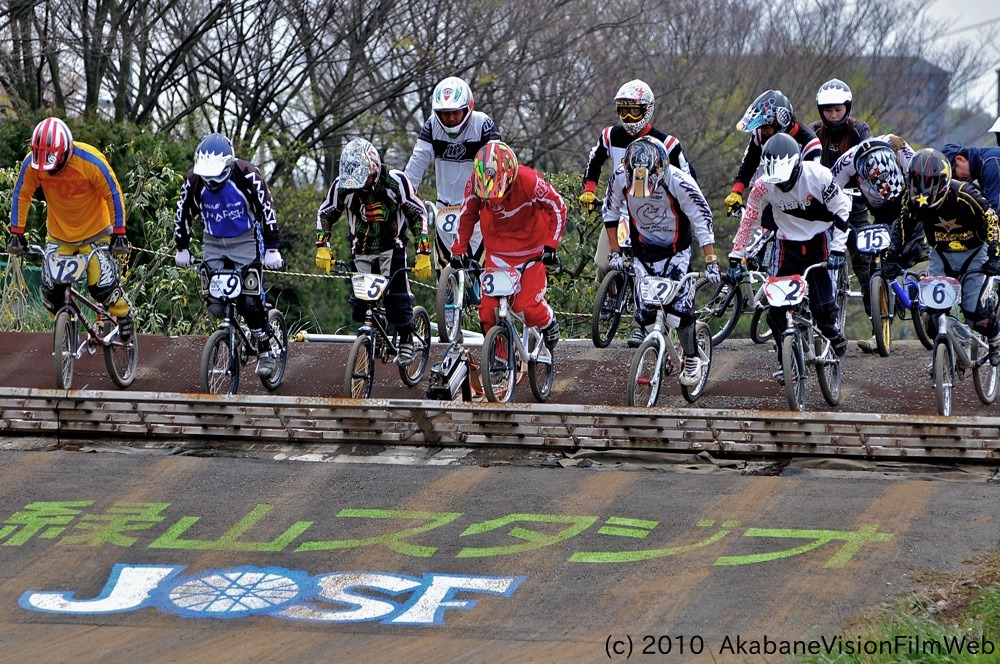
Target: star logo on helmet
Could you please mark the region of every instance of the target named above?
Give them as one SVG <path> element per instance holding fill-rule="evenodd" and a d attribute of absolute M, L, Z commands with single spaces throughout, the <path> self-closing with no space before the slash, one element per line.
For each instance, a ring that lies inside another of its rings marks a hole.
<path fill-rule="evenodd" d="M 919 206 L 924 206 L 928 204 L 928 197 L 924 194 L 917 194 L 914 198 Z"/>

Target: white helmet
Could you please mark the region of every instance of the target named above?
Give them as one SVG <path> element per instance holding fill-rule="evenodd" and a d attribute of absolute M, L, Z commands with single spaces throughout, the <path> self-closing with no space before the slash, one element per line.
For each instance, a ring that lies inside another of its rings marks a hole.
<path fill-rule="evenodd" d="M 432 95 L 432 109 L 435 118 L 441 127 L 449 136 L 454 138 L 461 133 L 468 121 L 474 108 L 474 99 L 471 89 L 463 79 L 456 77 L 448 77 L 441 81 L 436 87 Z M 446 125 L 441 118 L 440 111 L 458 111 L 465 110 L 463 117 L 455 126 Z"/>
<path fill-rule="evenodd" d="M 373 176 L 373 183 L 378 178 L 381 168 L 381 160 L 378 150 L 367 140 L 360 138 L 354 138 L 346 145 L 341 153 L 339 179 L 341 188 L 345 190 L 359 190 L 365 188 L 368 183 L 369 176 Z"/>
<path fill-rule="evenodd" d="M 654 108 L 654 96 L 650 86 L 638 78 L 622 85 L 615 96 L 616 109 L 623 126 L 629 134 L 635 136 L 650 123 Z"/>
<path fill-rule="evenodd" d="M 822 85 L 817 93 L 816 102 L 823 123 L 830 127 L 839 127 L 845 123 L 851 112 L 853 97 L 852 93 L 848 85 L 839 79 L 832 79 Z M 842 119 L 835 123 L 828 122 L 822 112 L 826 106 L 844 105 L 847 109 Z"/>

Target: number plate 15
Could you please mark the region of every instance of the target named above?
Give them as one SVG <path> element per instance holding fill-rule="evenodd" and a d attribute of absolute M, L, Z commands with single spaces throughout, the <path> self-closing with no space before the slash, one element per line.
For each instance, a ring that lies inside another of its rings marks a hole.
<path fill-rule="evenodd" d="M 855 229 L 857 241 L 857 248 L 859 252 L 867 254 L 876 254 L 884 251 L 890 246 L 890 232 L 888 226 L 881 224 L 877 224 L 866 227 Z"/>
<path fill-rule="evenodd" d="M 937 309 L 949 309 L 959 301 L 961 288 L 960 282 L 956 279 L 944 276 L 921 277 L 919 285 L 919 301 L 928 308 Z"/>
<path fill-rule="evenodd" d="M 808 285 L 805 279 L 800 275 L 793 275 L 782 277 L 770 277 L 763 288 L 769 305 L 777 307 L 784 307 L 797 305 L 804 299 L 808 291 Z"/>

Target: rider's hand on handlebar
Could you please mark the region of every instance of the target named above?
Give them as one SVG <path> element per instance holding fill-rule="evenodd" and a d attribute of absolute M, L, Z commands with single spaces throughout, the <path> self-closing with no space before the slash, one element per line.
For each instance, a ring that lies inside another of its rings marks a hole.
<path fill-rule="evenodd" d="M 727 271 L 727 279 L 734 283 L 739 283 L 742 279 L 745 272 L 745 267 L 741 258 L 732 258 L 731 256 L 729 267 Z"/>
<path fill-rule="evenodd" d="M 593 209 L 596 200 L 596 196 L 595 192 L 589 191 L 585 191 L 579 196 L 579 201 L 585 208 L 589 209 Z"/>
<path fill-rule="evenodd" d="M 610 269 L 615 270 L 624 270 L 624 259 L 621 253 L 613 251 L 608 254 L 608 264 Z"/>
<path fill-rule="evenodd" d="M 468 255 L 464 253 L 461 254 L 453 254 L 450 259 L 450 264 L 453 269 L 458 270 L 467 269 L 471 263 Z"/>
<path fill-rule="evenodd" d="M 903 272 L 902 267 L 896 263 L 887 259 L 882 262 L 880 271 L 883 278 L 889 280 L 893 280 L 900 276 Z"/>
<path fill-rule="evenodd" d="M 126 256 L 129 252 L 131 248 L 130 242 L 124 233 L 112 234 L 110 241 L 110 250 L 112 254 L 119 256 Z"/>
<path fill-rule="evenodd" d="M 724 203 L 730 215 L 737 215 L 743 204 L 743 199 L 741 194 L 736 191 L 733 191 L 724 199 Z"/>
<path fill-rule="evenodd" d="M 705 271 L 705 275 L 709 282 L 714 283 L 720 283 L 722 279 L 717 261 L 706 265 Z"/>
<path fill-rule="evenodd" d="M 982 269 L 984 275 L 991 276 L 996 276 L 1000 275 L 1000 257 L 996 258 L 991 258 L 983 264 Z"/>
<path fill-rule="evenodd" d="M 19 256 L 26 253 L 28 248 L 28 244 L 26 239 L 22 233 L 12 233 L 8 236 L 6 248 L 7 253 L 13 256 Z"/>
<path fill-rule="evenodd" d="M 827 261 L 827 268 L 832 270 L 845 268 L 846 263 L 846 258 L 844 252 L 840 251 L 834 251 L 829 254 Z"/>
<path fill-rule="evenodd" d="M 329 247 L 325 245 L 317 247 L 315 263 L 318 268 L 322 270 L 328 275 L 330 272 L 332 255 Z"/>
<path fill-rule="evenodd" d="M 559 260 L 556 249 L 548 246 L 544 246 L 541 261 L 546 266 L 554 266 L 559 264 Z"/>
<path fill-rule="evenodd" d="M 175 264 L 181 268 L 188 268 L 192 266 L 193 262 L 189 249 L 181 249 L 183 250 L 178 250 L 175 256 Z"/>
<path fill-rule="evenodd" d="M 279 269 L 285 264 L 279 250 L 275 248 L 271 249 L 267 249 L 263 257 L 263 264 L 266 269 L 273 270 Z"/>

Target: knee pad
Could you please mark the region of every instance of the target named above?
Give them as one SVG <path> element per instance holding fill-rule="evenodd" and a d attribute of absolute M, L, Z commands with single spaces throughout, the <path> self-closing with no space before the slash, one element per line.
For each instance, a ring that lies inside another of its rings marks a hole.
<path fill-rule="evenodd" d="M 225 316 L 225 306 L 222 301 L 209 295 L 206 299 L 207 308 L 209 312 L 213 317 L 221 319 Z"/>
<path fill-rule="evenodd" d="M 113 307 L 124 295 L 117 279 L 114 279 L 112 283 L 104 285 L 99 282 L 88 288 L 93 297 L 107 307 Z"/>
<path fill-rule="evenodd" d="M 40 293 L 43 306 L 50 312 L 54 313 L 63 305 L 65 295 L 64 286 L 52 287 L 42 284 L 40 288 Z"/>

